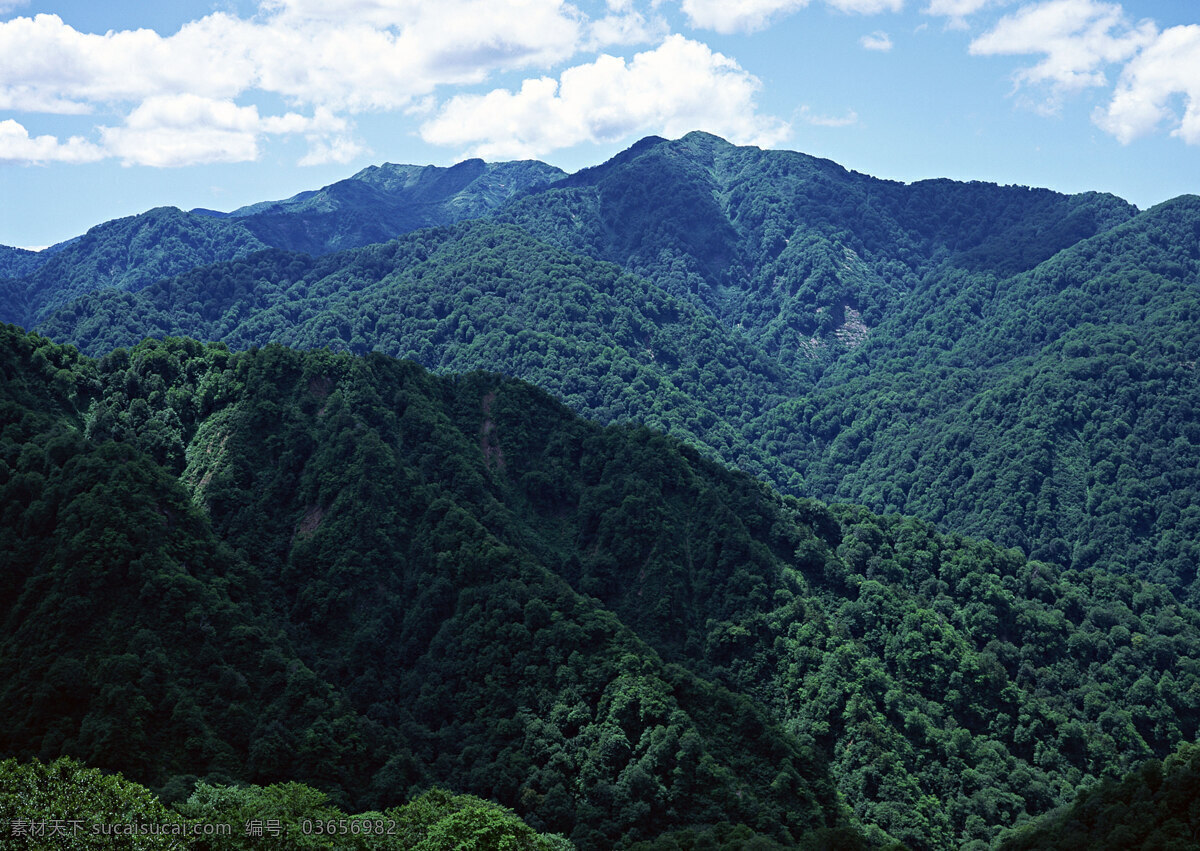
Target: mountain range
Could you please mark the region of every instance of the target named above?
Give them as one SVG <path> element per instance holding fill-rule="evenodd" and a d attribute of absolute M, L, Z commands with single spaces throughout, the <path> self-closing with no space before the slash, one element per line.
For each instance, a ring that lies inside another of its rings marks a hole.
<path fill-rule="evenodd" d="M 104 224 L 49 252 L 0 251 L 0 318 L 38 331 L 5 330 L 0 502 L 6 540 L 1 751 L 24 758 L 69 755 L 146 783 L 170 801 L 197 781 L 307 782 L 347 807 L 392 807 L 433 783 L 495 800 L 582 847 L 678 847 L 738 823 L 765 842 L 949 848 L 1036 841 L 1069 821 L 1029 824 L 1103 778 L 1131 772 L 1195 739 L 1200 692 L 1200 565 L 1199 198 L 1183 196 L 1143 212 L 1112 196 L 938 180 L 903 185 L 798 153 L 741 148 L 699 132 L 674 141 L 649 137 L 606 163 L 568 176 L 540 162 L 377 167 L 318 191 L 225 213 L 163 209 Z"/>

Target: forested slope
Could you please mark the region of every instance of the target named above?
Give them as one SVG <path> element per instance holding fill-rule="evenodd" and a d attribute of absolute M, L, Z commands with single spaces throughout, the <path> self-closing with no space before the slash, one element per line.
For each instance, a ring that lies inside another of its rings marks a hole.
<path fill-rule="evenodd" d="M 606 847 L 691 824 L 743 822 L 784 842 L 845 823 L 821 760 L 771 723 L 749 700 L 664 661 L 627 626 L 555 573 L 505 509 L 481 445 L 481 406 L 498 382 L 482 376 L 461 386 L 399 361 L 296 354 L 276 347 L 243 356 L 189 342 L 151 345 L 91 362 L 9 328 L 4 330 L 4 403 L 0 492 L 3 638 L 0 750 L 23 757 L 67 753 L 159 787 L 182 788 L 195 776 L 265 783 L 288 779 L 312 784 L 355 806 L 385 807 L 434 782 L 500 799 L 538 825 L 571 834 L 583 847 Z"/>
<path fill-rule="evenodd" d="M 0 278 L 13 278 L 20 277 L 34 270 L 46 258 L 38 252 L 6 246 L 0 246 Z"/>
<path fill-rule="evenodd" d="M 1111 779 L 1081 793 L 1072 804 L 1047 815 L 1033 824 L 1006 837 L 1001 847 L 1005 851 L 1032 851 L 1039 848 L 1060 851 L 1121 851 L 1131 848 L 1156 848 L 1178 851 L 1195 847 L 1200 831 L 1200 745 L 1186 744 L 1163 760 L 1151 760 L 1121 780 Z"/>
<path fill-rule="evenodd" d="M 390 806 L 433 784 L 498 800 L 539 830 L 564 834 L 586 849 L 741 824 L 776 841 L 826 844 L 860 830 L 880 844 L 897 839 L 916 849 L 993 843 L 1005 829 L 1071 800 L 1076 789 L 1196 739 L 1200 684 L 1200 613 L 1179 604 L 1165 587 L 1095 569 L 1068 570 L 906 519 L 779 496 L 754 479 L 707 460 L 693 448 L 647 429 L 589 424 L 537 388 L 489 373 L 437 377 L 406 361 L 269 347 L 239 353 L 182 340 L 151 342 L 95 360 L 5 328 L 0 487 L 3 631 L 0 750 L 22 757 L 68 754 L 159 788 L 186 790 L 192 779 L 307 782 L 353 808 Z"/>
<path fill-rule="evenodd" d="M 222 340 L 237 348 L 276 343 L 408 356 L 435 370 L 495 369 L 540 384 L 579 411 L 603 421 L 639 421 L 670 432 L 792 494 L 844 500 L 915 515 L 1076 569 L 1092 565 L 1153 578 L 1193 602 L 1200 517 L 1194 508 L 1200 447 L 1196 337 L 1200 201 L 1186 196 L 1142 213 L 1107 195 L 1065 196 L 1043 190 L 933 180 L 907 186 L 867 177 L 801 154 L 734 147 L 702 133 L 673 142 L 648 139 L 606 164 L 519 195 L 484 219 L 320 258 L 276 253 L 195 270 L 132 294 L 103 291 L 66 306 L 39 327 L 94 354 L 164 333 Z"/>
<path fill-rule="evenodd" d="M 189 214 L 174 208 L 162 207 L 138 215 L 103 223 L 46 257 L 31 271 L 10 283 L 6 300 L 0 306 L 0 321 L 13 322 L 30 327 L 49 312 L 72 299 L 96 290 L 113 289 L 133 292 L 163 277 L 179 274 L 195 267 L 244 255 L 268 247 L 240 225 Z"/>
<path fill-rule="evenodd" d="M 83 235 L 39 254 L 0 245 L 0 320 L 31 327 L 57 307 L 89 292 L 114 290 L 134 292 L 155 281 L 220 261 L 231 260 L 268 247 L 302 251 L 315 255 L 382 242 L 409 231 L 486 215 L 509 199 L 562 177 L 562 171 L 537 161 L 488 164 L 473 159 L 449 168 L 390 165 L 369 168 L 345 180 L 281 201 L 259 203 L 228 213 L 206 210 L 182 211 L 168 206 L 98 225 Z"/>
<path fill-rule="evenodd" d="M 98 293 L 70 305 L 41 326 L 49 336 L 76 341 L 85 352 L 101 354 L 117 346 L 132 346 L 147 336 L 184 335 L 244 348 L 278 342 L 302 348 L 328 347 L 359 353 L 374 350 L 412 359 L 437 370 L 464 371 L 486 367 L 534 382 L 601 421 L 636 421 L 674 432 L 719 457 L 742 458 L 774 479 L 799 486 L 800 480 L 736 427 L 806 390 L 804 375 L 791 375 L 707 312 L 611 265 L 553 248 L 513 226 L 477 221 L 408 235 L 396 241 L 314 260 L 294 253 L 269 252 L 162 281 L 138 293 Z"/>

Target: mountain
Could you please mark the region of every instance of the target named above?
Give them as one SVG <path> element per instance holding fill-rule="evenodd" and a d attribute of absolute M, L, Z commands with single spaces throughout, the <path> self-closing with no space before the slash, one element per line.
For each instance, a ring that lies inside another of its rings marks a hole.
<path fill-rule="evenodd" d="M 277 342 L 307 349 L 328 346 L 360 353 L 373 349 L 442 370 L 463 371 L 484 367 L 532 380 L 578 408 L 607 421 L 636 420 L 685 436 L 714 455 L 748 453 L 768 468 L 772 459 L 728 426 L 726 412 L 744 409 L 753 416 L 782 403 L 806 387 L 701 308 L 673 297 L 647 280 L 622 273 L 619 267 L 555 249 L 512 226 L 477 220 L 448 228 L 410 234 L 390 243 L 314 260 L 294 253 L 268 252 L 160 282 L 138 293 L 99 293 L 70 305 L 41 326 L 46 334 L 72 340 L 95 355 L 153 336 L 187 336 L 224 341 L 237 349 Z M 786 482 L 787 471 L 777 466 L 771 471 Z"/>
<path fill-rule="evenodd" d="M 862 503 L 877 511 L 910 514 L 1035 555 L 1064 569 L 1094 566 L 1151 578 L 1195 603 L 1200 517 L 1195 507 L 1200 446 L 1193 415 L 1200 405 L 1195 375 L 1200 200 L 1186 196 L 1142 212 L 1111 196 L 937 180 L 906 184 L 872 178 L 803 154 L 738 147 L 698 132 L 675 141 L 648 138 L 604 164 L 516 194 L 485 218 L 311 260 L 297 255 L 267 254 L 183 273 L 133 294 L 102 291 L 63 307 L 38 327 L 93 354 L 163 333 L 222 340 L 237 348 L 275 343 L 407 356 L 435 370 L 494 369 L 538 383 L 581 412 L 605 422 L 638 421 L 666 430 L 793 495 Z M 483 166 L 467 163 L 459 183 Z"/>
<path fill-rule="evenodd" d="M 448 168 L 389 164 L 370 167 L 349 178 L 315 191 L 303 192 L 287 200 L 250 205 L 228 213 L 268 245 L 317 255 L 384 241 L 409 231 L 485 216 L 516 196 L 562 178 L 563 171 L 535 160 L 489 164 L 474 158 Z"/>
<path fill-rule="evenodd" d="M 41 253 L 7 246 L 0 246 L 0 278 L 15 278 L 20 277 L 32 271 L 47 258 Z"/>
<path fill-rule="evenodd" d="M 244 255 L 268 247 L 239 225 L 190 215 L 174 208 L 162 207 L 141 214 L 98 225 L 52 254 L 23 277 L 10 282 L 6 300 L 0 306 L 0 320 L 30 326 L 49 312 L 90 291 L 110 289 L 135 291 L 157 280 L 203 265 Z"/>
<path fill-rule="evenodd" d="M 484 215 L 513 196 L 561 177 L 562 171 L 538 162 L 485 163 L 472 159 L 449 168 L 386 165 L 365 169 L 351 178 L 283 201 L 259 203 L 227 214 L 201 209 L 190 213 L 166 207 L 99 225 L 84 235 L 40 254 L 0 246 L 0 319 L 30 327 L 60 305 L 89 292 L 111 290 L 134 292 L 153 282 L 220 261 L 231 260 L 268 247 L 287 248 L 316 254 L 383 241 L 412 230 Z"/>
<path fill-rule="evenodd" d="M 561 247 L 612 261 L 654 280 L 677 296 L 697 299 L 729 325 L 740 324 L 747 334 L 792 358 L 806 353 L 813 334 L 843 323 L 845 309 L 856 311 L 868 327 L 876 326 L 934 267 L 947 266 L 1005 274 L 1028 269 L 1062 249 L 1129 218 L 1136 209 L 1115 197 L 1090 193 L 1069 197 L 1045 190 L 937 180 L 907 185 L 850 172 L 834 163 L 793 152 L 733 146 L 710 134 L 692 133 L 674 142 L 651 137 L 599 167 L 585 170 L 515 202 L 498 215 Z"/>
<path fill-rule="evenodd" d="M 1071 801 L 1078 787 L 1130 771 L 1199 737 L 1200 616 L 1159 585 L 1093 568 L 1065 569 L 909 519 L 782 496 L 751 477 L 709 461 L 689 445 L 642 427 L 588 423 L 538 388 L 488 372 L 438 377 L 407 361 L 269 346 L 240 352 L 175 338 L 113 351 L 97 361 L 10 326 L 0 332 L 0 577 L 0 751 L 22 758 L 68 755 L 180 797 L 194 782 L 307 783 L 349 809 L 392 807 L 433 784 L 499 801 L 540 832 L 563 833 L 583 849 L 689 841 L 704 833 L 826 848 L 845 842 L 941 849 L 996 841 L 1009 828 Z"/>
<path fill-rule="evenodd" d="M 20 757 L 71 755 L 157 787 L 184 788 L 198 775 L 215 781 L 305 781 L 354 806 L 386 807 L 435 782 L 497 798 L 588 848 L 651 837 L 669 829 L 732 820 L 784 841 L 846 824 L 822 762 L 776 726 L 750 700 L 663 658 L 595 598 L 579 592 L 561 575 L 570 559 L 607 559 L 608 542 L 587 548 L 536 533 L 535 520 L 502 471 L 525 450 L 509 441 L 507 416 L 531 404 L 561 437 L 564 453 L 617 470 L 630 462 L 614 452 L 630 438 L 582 424 L 541 393 L 488 376 L 438 380 L 409 363 L 267 349 L 250 356 L 184 341 L 146 345 L 95 363 L 6 327 L 4 367 L 0 616 L 3 620 L 0 751 Z M 607 494 L 597 483 L 591 509 L 604 512 Z M 490 433 L 489 416 L 502 421 L 505 435 Z M 675 449 L 675 465 L 696 463 Z M 718 548 L 734 531 L 716 530 Z M 708 465 L 698 475 L 724 475 Z"/>

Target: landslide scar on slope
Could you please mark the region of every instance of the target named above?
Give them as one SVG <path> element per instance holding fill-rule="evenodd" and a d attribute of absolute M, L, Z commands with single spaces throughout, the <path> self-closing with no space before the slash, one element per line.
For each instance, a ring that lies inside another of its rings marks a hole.
<path fill-rule="evenodd" d="M 494 432 L 495 424 L 491 417 L 491 409 L 496 397 L 496 391 L 492 390 L 482 398 L 481 406 L 484 418 L 480 430 L 480 446 L 486 466 L 492 468 L 494 459 L 496 469 L 503 472 L 505 468 L 505 462 L 502 449 Z"/>

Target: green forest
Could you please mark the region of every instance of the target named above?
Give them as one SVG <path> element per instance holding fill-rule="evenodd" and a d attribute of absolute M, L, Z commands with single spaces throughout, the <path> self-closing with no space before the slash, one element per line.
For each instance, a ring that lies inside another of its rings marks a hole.
<path fill-rule="evenodd" d="M 537 831 L 564 835 L 583 849 L 638 844 L 683 831 L 739 826 L 785 846 L 840 836 L 913 848 L 984 847 L 1104 777 L 1119 775 L 1196 738 L 1200 679 L 1200 613 L 1177 601 L 1165 586 L 1092 568 L 1066 569 L 907 518 L 781 496 L 746 474 L 717 465 L 689 445 L 642 427 L 593 425 L 535 387 L 488 372 L 438 378 L 406 360 L 269 347 L 240 353 L 183 339 L 153 341 L 94 360 L 8 326 L 0 474 L 5 562 L 1 750 L 23 760 L 69 755 L 96 769 L 119 770 L 173 802 L 196 784 L 303 782 L 350 811 L 388 809 L 437 784 L 499 802 Z"/>
<path fill-rule="evenodd" d="M 334 820 L 407 819 L 417 826 L 398 847 L 432 847 L 472 825 L 514 848 L 952 848 L 1181 847 L 1200 833 L 1194 767 L 1200 720 L 1200 337 L 1200 198 L 1184 196 L 1143 212 L 1112 196 L 936 180 L 902 185 L 800 154 L 738 147 L 697 132 L 674 142 L 650 137 L 607 163 L 566 176 L 540 163 L 380 166 L 320 190 L 227 213 L 162 209 L 104 225 L 47 252 L 0 252 L 0 399 L 0 757 L 0 803 L 50 771 L 66 800 L 80 783 L 182 824 L 220 813 L 321 813 Z"/>
<path fill-rule="evenodd" d="M 149 337 L 187 336 L 244 349 L 269 343 L 406 357 L 442 373 L 490 369 L 534 382 L 589 418 L 662 429 L 793 496 L 863 504 L 878 512 L 907 514 L 1009 546 L 1067 569 L 1094 566 L 1153 579 L 1194 604 L 1200 513 L 1193 502 L 1200 465 L 1196 373 L 1200 199 L 1184 197 L 1141 213 L 1109 195 L 1062 196 L 1045 190 L 932 180 L 908 186 L 869 178 L 799 154 L 736 148 L 701 133 L 674 142 L 647 140 L 616 161 L 519 195 L 488 218 L 414 232 L 387 243 L 319 256 L 274 250 L 198 269 L 139 290 L 98 290 L 50 314 L 37 330 L 95 356 Z"/>

